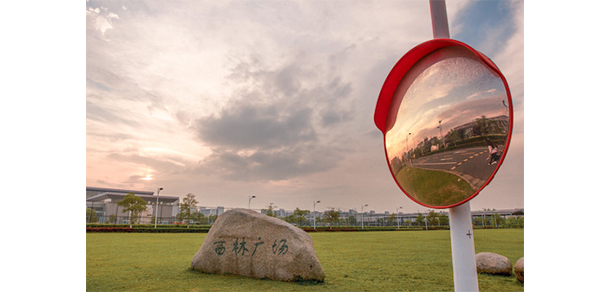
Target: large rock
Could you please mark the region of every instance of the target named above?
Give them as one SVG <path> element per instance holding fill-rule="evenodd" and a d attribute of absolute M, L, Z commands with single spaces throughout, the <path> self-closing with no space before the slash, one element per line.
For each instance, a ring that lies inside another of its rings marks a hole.
<path fill-rule="evenodd" d="M 477 272 L 481 273 L 485 273 L 499 275 L 511 275 L 512 271 L 512 265 L 510 260 L 506 257 L 495 253 L 487 252 L 483 252 L 476 254 L 476 258 Z"/>
<path fill-rule="evenodd" d="M 518 259 L 515 264 L 514 267 L 514 272 L 516 276 L 516 278 L 519 282 L 524 283 L 524 257 Z"/>
<path fill-rule="evenodd" d="M 191 268 L 207 273 L 222 274 L 233 274 L 251 277 L 284 281 L 311 281 L 322 282 L 325 276 L 314 249 L 313 242 L 309 234 L 298 228 L 284 221 L 246 209 L 235 209 L 223 213 L 217 219 L 209 231 L 201 247 L 192 259 Z"/>

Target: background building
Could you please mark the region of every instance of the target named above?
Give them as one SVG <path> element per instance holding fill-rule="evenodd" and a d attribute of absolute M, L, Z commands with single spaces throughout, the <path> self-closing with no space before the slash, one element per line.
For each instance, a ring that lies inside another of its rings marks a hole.
<path fill-rule="evenodd" d="M 147 205 L 147 209 L 141 213 L 139 223 L 143 224 L 154 223 L 154 217 L 156 210 L 156 204 L 158 199 L 158 213 L 159 219 L 158 224 L 173 224 L 176 216 L 179 211 L 179 198 L 172 196 L 155 196 L 154 192 L 114 189 L 88 187 L 86 189 L 86 207 L 95 210 L 95 217 L 93 213 L 88 214 L 87 222 L 94 223 L 110 223 L 125 224 L 129 223 L 129 216 L 128 212 L 123 212 L 122 208 L 117 203 L 124 199 L 128 193 L 132 193 L 146 201 Z M 94 217 L 98 218 L 95 221 Z"/>

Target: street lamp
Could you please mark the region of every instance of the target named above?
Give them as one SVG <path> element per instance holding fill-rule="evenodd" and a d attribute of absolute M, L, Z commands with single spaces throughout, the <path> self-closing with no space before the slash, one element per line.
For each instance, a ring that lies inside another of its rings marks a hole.
<path fill-rule="evenodd" d="M 414 151 L 415 149 L 413 148 L 413 152 L 409 155 L 410 159 L 410 163 L 412 164 L 412 161 L 414 157 L 415 152 Z M 407 145 L 407 150 L 408 148 L 407 152 L 409 152 L 409 145 Z M 412 135 L 412 133 L 408 133 L 408 136 Z"/>
<path fill-rule="evenodd" d="M 250 203 L 253 198 L 256 198 L 256 196 L 249 196 L 249 210 L 250 208 Z"/>
<path fill-rule="evenodd" d="M 428 209 L 426 214 L 425 217 L 425 225 L 427 231 L 428 229 L 427 218 L 430 210 Z"/>
<path fill-rule="evenodd" d="M 315 208 L 316 204 L 321 202 L 319 199 L 318 201 L 314 201 L 313 210 L 313 220 L 314 230 L 316 229 L 315 220 Z"/>
<path fill-rule="evenodd" d="M 399 206 L 396 210 L 396 211 L 397 217 L 398 215 L 398 210 L 403 208 L 402 205 L 400 208 Z M 397 225 L 398 223 L 398 229 L 400 229 L 400 217 L 398 217 L 398 222 Z"/>
<path fill-rule="evenodd" d="M 159 195 L 161 190 L 163 190 L 163 188 L 158 188 L 157 194 L 157 198 L 155 208 L 155 222 L 154 229 L 158 228 L 157 227 L 158 215 Z"/>
<path fill-rule="evenodd" d="M 366 205 L 361 205 L 361 210 L 362 216 L 361 220 L 362 222 L 362 229 L 364 229 L 364 215 L 363 211 L 364 207 L 368 206 L 368 204 L 364 204 Z"/>
<path fill-rule="evenodd" d="M 443 141 L 443 145 L 445 149 L 446 147 L 445 142 L 443 137 L 442 134 L 442 127 L 441 123 L 442 121 L 443 120 L 439 121 L 439 126 L 436 128 L 439 128 L 440 135 L 440 139 Z M 440 146 L 440 142 L 439 140 L 439 144 Z"/>

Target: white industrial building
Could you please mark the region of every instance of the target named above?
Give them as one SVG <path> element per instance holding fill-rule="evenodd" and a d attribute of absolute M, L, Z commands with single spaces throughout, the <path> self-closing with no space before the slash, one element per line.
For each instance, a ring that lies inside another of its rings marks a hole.
<path fill-rule="evenodd" d="M 147 204 L 147 209 L 140 214 L 139 223 L 143 224 L 154 223 L 154 217 L 156 210 L 157 199 L 159 203 L 158 209 L 159 224 L 173 224 L 175 218 L 179 211 L 179 197 L 161 195 L 157 197 L 154 192 L 102 188 L 86 187 L 86 207 L 95 210 L 95 214 L 98 219 L 96 221 L 100 223 L 111 223 L 124 224 L 129 223 L 129 216 L 128 212 L 123 212 L 122 208 L 117 203 L 124 199 L 128 193 L 132 193 L 137 196 L 142 198 Z M 87 218 L 87 222 L 92 222 L 91 218 Z"/>

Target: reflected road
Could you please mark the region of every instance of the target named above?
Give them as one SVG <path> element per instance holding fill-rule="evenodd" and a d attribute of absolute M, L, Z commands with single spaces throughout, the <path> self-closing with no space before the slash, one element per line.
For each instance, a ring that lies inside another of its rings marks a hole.
<path fill-rule="evenodd" d="M 457 175 L 467 180 L 476 189 L 480 188 L 492 174 L 495 169 L 497 168 L 498 164 L 488 165 L 487 157 L 489 153 L 487 147 L 476 147 L 449 151 L 414 159 L 411 166 L 419 168 L 446 171 Z M 500 145 L 499 150 L 501 156 L 505 146 Z"/>

